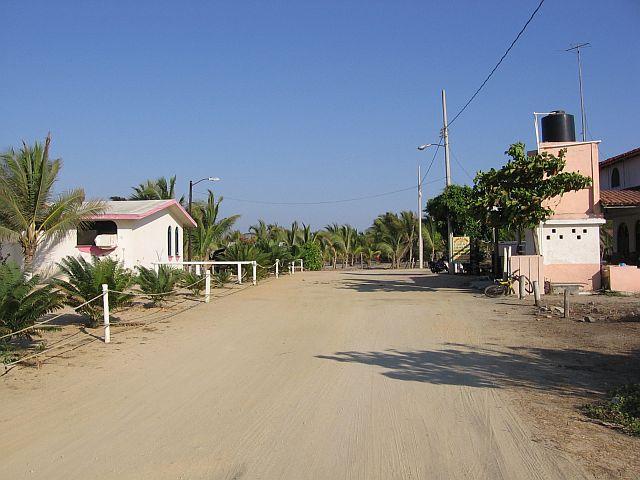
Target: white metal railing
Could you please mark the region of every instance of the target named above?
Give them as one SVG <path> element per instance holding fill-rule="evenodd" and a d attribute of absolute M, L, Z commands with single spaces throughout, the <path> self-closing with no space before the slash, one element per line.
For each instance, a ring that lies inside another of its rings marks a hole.
<path fill-rule="evenodd" d="M 200 275 L 203 265 L 206 271 L 211 267 L 211 272 L 215 274 L 215 265 L 237 265 L 237 280 L 239 284 L 242 284 L 242 265 L 252 265 L 252 280 L 253 286 L 257 284 L 257 261 L 174 261 L 172 262 L 153 262 L 154 268 L 161 265 L 176 266 L 188 266 L 186 267 L 194 266 L 196 275 Z"/>

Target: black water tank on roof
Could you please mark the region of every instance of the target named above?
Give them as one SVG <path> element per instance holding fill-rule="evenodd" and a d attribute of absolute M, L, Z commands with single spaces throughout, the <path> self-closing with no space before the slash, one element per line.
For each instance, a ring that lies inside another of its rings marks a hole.
<path fill-rule="evenodd" d="M 541 121 L 542 137 L 542 142 L 575 142 L 575 129 L 574 116 L 563 111 L 559 110 L 551 113 L 543 117 Z"/>

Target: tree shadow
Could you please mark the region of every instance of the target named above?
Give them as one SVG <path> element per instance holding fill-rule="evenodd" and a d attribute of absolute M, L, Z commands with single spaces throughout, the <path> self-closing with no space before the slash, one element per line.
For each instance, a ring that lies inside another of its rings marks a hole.
<path fill-rule="evenodd" d="M 473 277 L 451 275 L 425 274 L 417 275 L 413 272 L 401 272 L 393 271 L 391 272 L 366 273 L 362 272 L 343 272 L 347 278 L 340 282 L 340 289 L 350 289 L 365 293 L 378 292 L 415 292 L 419 291 L 430 292 L 446 289 L 468 292 L 481 293 L 477 290 L 468 286 Z"/>
<path fill-rule="evenodd" d="M 462 344 L 446 343 L 443 349 L 406 351 L 391 349 L 383 351 L 361 352 L 351 351 L 337 352 L 333 355 L 317 355 L 316 358 L 348 363 L 357 363 L 381 367 L 381 374 L 395 380 L 487 388 L 521 387 L 566 395 L 602 393 L 606 388 L 606 383 L 612 381 L 635 382 L 640 381 L 640 372 L 634 367 L 640 359 L 640 350 L 632 351 L 622 354 L 608 354 L 578 349 L 561 349 L 486 346 L 482 347 Z"/>

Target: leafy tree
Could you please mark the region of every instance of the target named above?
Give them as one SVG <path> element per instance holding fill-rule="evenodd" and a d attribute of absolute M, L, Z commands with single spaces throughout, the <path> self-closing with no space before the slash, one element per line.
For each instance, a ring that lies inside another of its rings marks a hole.
<path fill-rule="evenodd" d="M 182 271 L 167 265 L 160 265 L 157 270 L 140 266 L 135 267 L 138 269 L 137 282 L 141 292 L 147 294 L 149 299 L 154 305 L 158 305 L 164 302 L 167 298 L 175 293 L 175 289 L 182 277 Z"/>
<path fill-rule="evenodd" d="M 114 291 L 109 293 L 109 308 L 114 311 L 129 304 L 133 296 L 129 294 L 116 292 L 123 292 L 133 284 L 134 277 L 131 272 L 123 267 L 121 263 L 111 258 L 102 258 L 94 257 L 90 263 L 85 258 L 68 256 L 63 259 L 58 265 L 67 280 L 59 278 L 53 280 L 53 284 L 60 288 L 65 293 L 65 303 L 72 307 L 76 307 L 103 293 L 102 292 L 102 284 L 107 284 L 109 289 Z M 77 311 L 89 317 L 91 326 L 97 326 L 102 318 L 102 301 L 98 300 L 83 306 Z"/>
<path fill-rule="evenodd" d="M 547 152 L 527 156 L 524 144 L 519 142 L 512 145 L 505 153 L 512 158 L 500 170 L 492 169 L 487 172 L 478 172 L 473 189 L 473 208 L 477 218 L 491 226 L 500 227 L 510 226 L 517 231 L 534 229 L 542 222 L 548 219 L 554 212 L 549 200 L 555 197 L 560 197 L 567 192 L 581 190 L 591 185 L 591 179 L 576 172 L 563 172 L 566 165 L 565 155 L 567 149 L 561 149 L 557 157 Z"/>
<path fill-rule="evenodd" d="M 466 185 L 448 185 L 441 194 L 429 200 L 425 211 L 429 218 L 433 220 L 438 232 L 442 237 L 446 238 L 448 234 L 447 227 L 447 217 L 451 218 L 453 234 L 460 236 L 484 237 L 486 233 L 474 213 L 473 207 L 474 203 L 474 196 L 473 189 Z"/>
<path fill-rule="evenodd" d="M 0 263 L 0 335 L 7 335 L 32 325 L 42 316 L 61 308 L 63 304 L 63 297 L 50 283 L 39 287 L 40 277 L 35 275 L 28 279 L 15 262 L 10 261 L 6 263 Z M 37 335 L 37 331 L 29 330 L 20 334 L 20 335 L 30 339 L 33 334 Z"/>
<path fill-rule="evenodd" d="M 321 270 L 323 266 L 323 261 L 322 252 L 319 244 L 314 242 L 307 242 L 302 245 L 300 249 L 299 256 L 304 262 L 304 268 L 308 270 Z"/>
<path fill-rule="evenodd" d="M 85 196 L 83 189 L 74 189 L 56 196 L 52 191 L 62 165 L 60 159 L 51 160 L 48 156 L 52 137 L 48 136 L 43 144 L 37 142 L 32 146 L 24 144 L 18 152 L 12 149 L 0 157 L 0 239 L 19 243 L 24 257 L 24 271 L 31 271 L 34 258 L 40 246 L 46 242 L 55 243 L 64 237 L 69 231 L 81 225 L 88 217 L 102 212 L 103 206 L 100 202 L 84 202 Z"/>

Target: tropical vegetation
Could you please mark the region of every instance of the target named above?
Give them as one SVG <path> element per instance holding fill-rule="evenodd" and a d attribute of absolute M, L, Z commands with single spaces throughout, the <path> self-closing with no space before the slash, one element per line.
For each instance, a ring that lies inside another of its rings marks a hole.
<path fill-rule="evenodd" d="M 110 291 L 108 297 L 110 310 L 115 311 L 129 304 L 133 296 L 129 293 L 118 293 L 125 292 L 133 283 L 135 278 L 131 272 L 123 267 L 121 263 L 114 259 L 94 257 L 90 262 L 83 258 L 70 256 L 63 259 L 58 265 L 64 277 L 54 279 L 53 284 L 59 288 L 65 295 L 65 303 L 74 308 L 78 308 L 78 312 L 88 317 L 90 326 L 96 327 L 103 316 L 102 302 L 89 301 L 102 294 L 102 285 L 107 284 Z"/>
<path fill-rule="evenodd" d="M 167 265 L 160 265 L 157 269 L 153 269 L 140 266 L 137 267 L 138 273 L 136 280 L 140 291 L 146 295 L 153 305 L 159 305 L 166 301 L 168 297 L 174 294 L 175 290 L 182 278 L 182 271 Z"/>
<path fill-rule="evenodd" d="M 20 333 L 20 331 L 33 325 L 39 318 L 63 307 L 63 297 L 50 282 L 42 284 L 39 275 L 34 275 L 29 278 L 14 261 L 0 263 L 0 335 L 8 335 L 18 332 L 20 336 L 30 339 L 33 335 L 37 335 L 37 330 L 30 329 Z"/>
<path fill-rule="evenodd" d="M 42 245 L 59 241 L 72 229 L 82 224 L 91 216 L 101 212 L 102 206 L 101 202 L 85 201 L 84 191 L 79 188 L 58 194 L 54 194 L 54 186 L 62 165 L 61 159 L 50 159 L 51 136 L 47 136 L 44 143 L 36 142 L 31 146 L 24 143 L 18 151 L 12 149 L 0 156 L 0 240 L 18 243 L 22 250 L 25 270 L 30 271 L 35 257 Z"/>

